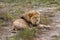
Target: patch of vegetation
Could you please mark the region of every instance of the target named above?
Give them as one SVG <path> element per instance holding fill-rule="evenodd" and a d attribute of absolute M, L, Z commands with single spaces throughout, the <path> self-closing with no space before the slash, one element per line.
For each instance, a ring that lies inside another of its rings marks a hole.
<path fill-rule="evenodd" d="M 28 29 L 20 30 L 21 31 L 17 34 L 19 35 L 17 35 L 7 39 L 8 40 L 34 40 L 34 38 L 36 38 L 38 31 L 38 29 L 34 28 L 30 28 L 32 29 Z"/>
<path fill-rule="evenodd" d="M 13 15 L 14 14 L 7 13 L 7 19 L 13 21 L 13 20 L 19 18 Z"/>
<path fill-rule="evenodd" d="M 60 0 L 0 0 L 0 2 L 4 2 L 11 3 L 20 3 L 24 4 L 25 3 L 34 4 L 39 3 L 50 4 L 58 4 L 59 5 L 60 4 Z"/>
<path fill-rule="evenodd" d="M 15 16 L 9 13 L 1 13 L 0 16 L 1 18 L 0 19 L 7 21 L 10 20 L 15 19 Z"/>
<path fill-rule="evenodd" d="M 16 14 L 20 15 L 21 14 L 25 12 L 19 8 L 14 8 L 13 7 L 12 12 L 15 11 Z"/>
<path fill-rule="evenodd" d="M 6 22 L 0 19 L 0 26 L 6 26 Z"/>
<path fill-rule="evenodd" d="M 10 21 L 14 21 L 12 20 L 17 19 L 17 17 L 12 14 L 6 13 L 0 13 L 0 26 L 4 26 L 8 25 L 9 20 Z"/>

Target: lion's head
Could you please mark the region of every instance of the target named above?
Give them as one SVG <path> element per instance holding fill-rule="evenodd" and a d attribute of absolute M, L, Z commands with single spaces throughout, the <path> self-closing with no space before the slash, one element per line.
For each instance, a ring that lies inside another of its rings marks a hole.
<path fill-rule="evenodd" d="M 40 12 L 35 10 L 30 10 L 32 11 L 29 11 L 22 15 L 23 18 L 28 22 L 32 23 L 34 25 L 38 25 L 40 22 Z"/>
<path fill-rule="evenodd" d="M 40 24 L 40 15 L 33 15 L 35 16 L 31 17 L 31 23 L 34 25 L 36 25 Z"/>

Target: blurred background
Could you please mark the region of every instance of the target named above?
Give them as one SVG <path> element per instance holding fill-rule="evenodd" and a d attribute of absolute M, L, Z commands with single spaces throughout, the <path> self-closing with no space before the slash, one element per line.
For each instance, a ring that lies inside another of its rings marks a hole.
<path fill-rule="evenodd" d="M 30 30 L 29 29 L 24 30 L 24 31 L 22 30 L 22 31 L 20 31 L 19 33 L 11 33 L 9 30 L 11 28 L 12 22 L 16 19 L 20 18 L 21 14 L 25 13 L 26 12 L 30 10 L 37 10 L 37 11 L 40 11 L 42 13 L 43 13 L 41 17 L 41 24 L 45 24 L 45 25 L 52 25 L 54 28 L 56 25 L 60 27 L 60 25 L 59 25 L 60 23 L 59 23 L 60 22 L 60 0 L 0 0 L 0 40 L 60 40 L 60 36 L 59 35 L 60 35 L 60 32 L 59 31 L 60 28 L 54 29 L 54 30 L 52 30 L 52 31 L 50 30 L 49 33 L 46 32 L 46 34 L 42 33 L 42 35 L 40 36 L 41 33 L 40 32 L 42 31 L 40 29 L 33 28 Z M 57 35 L 52 36 L 54 37 L 54 39 L 50 39 L 51 37 L 50 37 L 53 34 L 54 31 Z M 39 34 L 38 35 L 39 37 L 36 36 L 37 33 L 38 33 L 39 30 Z M 15 35 L 15 36 L 13 36 L 11 37 L 11 35 Z M 51 23 L 53 19 L 53 23 Z M 18 34 L 18 35 L 15 35 L 15 34 Z M 56 14 L 57 16 L 55 16 Z M 51 35 L 49 33 L 51 33 Z M 49 35 L 48 37 L 47 35 Z M 37 37 L 37 39 L 35 39 Z M 55 25 L 55 24 L 57 24 Z M 44 30 L 44 31 L 46 31 Z M 55 17 L 54 17 L 55 16 Z M 52 20 L 51 19 L 52 19 Z M 51 32 L 50 31 L 51 31 Z M 43 36 L 44 35 L 44 36 Z M 58 35 L 58 36 L 57 36 Z"/>

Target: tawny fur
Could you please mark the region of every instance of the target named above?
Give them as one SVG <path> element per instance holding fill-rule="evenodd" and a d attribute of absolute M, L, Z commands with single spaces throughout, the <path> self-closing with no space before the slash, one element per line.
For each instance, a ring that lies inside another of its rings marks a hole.
<path fill-rule="evenodd" d="M 24 29 L 29 27 L 27 23 L 26 24 L 25 20 L 21 19 L 18 19 L 13 22 L 13 27 L 12 25 L 13 29 L 17 30 L 20 29 Z"/>
<path fill-rule="evenodd" d="M 32 18 L 31 16 L 31 22 L 33 25 L 37 25 L 40 24 L 40 16 L 36 15 L 35 14 Z"/>
<path fill-rule="evenodd" d="M 40 13 L 34 10 L 30 10 L 32 11 L 29 11 L 22 15 L 22 16 L 26 21 L 30 22 L 35 25 L 35 24 L 39 24 L 40 22 Z"/>

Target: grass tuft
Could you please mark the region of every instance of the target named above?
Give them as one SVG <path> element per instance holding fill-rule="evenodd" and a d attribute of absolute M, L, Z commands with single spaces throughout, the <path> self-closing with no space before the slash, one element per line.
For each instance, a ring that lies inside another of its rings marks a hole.
<path fill-rule="evenodd" d="M 22 30 L 18 33 L 19 34 L 10 38 L 7 39 L 9 40 L 34 40 L 34 38 L 36 38 L 38 31 L 38 29 L 34 28 L 30 28 L 32 29 L 26 29 Z"/>

